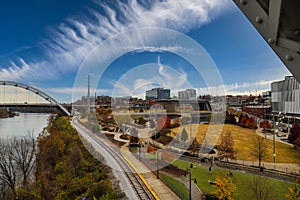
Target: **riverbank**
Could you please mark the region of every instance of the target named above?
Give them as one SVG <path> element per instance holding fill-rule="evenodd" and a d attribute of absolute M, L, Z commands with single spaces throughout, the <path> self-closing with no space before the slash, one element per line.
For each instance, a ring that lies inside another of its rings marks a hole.
<path fill-rule="evenodd" d="M 14 112 L 12 112 L 7 109 L 0 109 L 0 118 L 11 118 L 16 116 L 16 113 Z"/>

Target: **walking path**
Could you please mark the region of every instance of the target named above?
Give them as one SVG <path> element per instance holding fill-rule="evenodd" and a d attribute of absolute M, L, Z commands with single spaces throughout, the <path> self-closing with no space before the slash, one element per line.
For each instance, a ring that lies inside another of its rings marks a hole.
<path fill-rule="evenodd" d="M 262 132 L 263 129 L 261 128 L 259 128 L 255 130 L 256 134 L 260 136 L 264 137 L 268 139 L 273 140 L 273 134 L 267 134 L 266 132 L 266 134 Z M 293 146 L 293 144 L 286 142 L 282 140 L 281 141 L 282 137 L 277 137 L 279 136 L 275 135 L 275 139 L 278 143 L 279 142 L 283 143 L 287 145 Z M 284 134 L 283 132 L 282 134 Z"/>

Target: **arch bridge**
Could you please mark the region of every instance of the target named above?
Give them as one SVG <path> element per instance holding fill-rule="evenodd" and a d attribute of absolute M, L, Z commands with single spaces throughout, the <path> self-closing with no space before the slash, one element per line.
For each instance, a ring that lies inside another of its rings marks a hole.
<path fill-rule="evenodd" d="M 51 106 L 56 106 L 63 115 L 65 115 L 70 116 L 70 112 L 63 106 L 60 103 L 50 96 L 42 91 L 36 88 L 25 84 L 12 81 L 0 81 L 0 86 L 12 86 L 24 89 L 33 93 L 41 97 L 50 103 Z M 32 105 L 25 105 L 29 107 Z M 10 106 L 12 106 L 11 104 Z"/>

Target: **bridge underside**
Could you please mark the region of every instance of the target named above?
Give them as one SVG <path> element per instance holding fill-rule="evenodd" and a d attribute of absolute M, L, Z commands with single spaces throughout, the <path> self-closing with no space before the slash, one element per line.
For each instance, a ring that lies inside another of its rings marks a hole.
<path fill-rule="evenodd" d="M 300 21 L 300 1 L 298 0 L 291 1 L 287 0 L 234 0 L 235 3 L 239 8 L 245 15 L 262 36 L 290 71 L 294 75 L 298 82 L 300 82 Z"/>
<path fill-rule="evenodd" d="M 4 105 L 0 105 L 0 109 L 7 109 L 13 112 L 30 113 L 52 113 L 59 114 L 63 116 L 66 116 L 66 113 L 61 110 L 60 109 L 58 106 L 54 105 L 50 106 L 51 105 L 16 105 L 10 104 L 12 105 L 6 104 Z"/>

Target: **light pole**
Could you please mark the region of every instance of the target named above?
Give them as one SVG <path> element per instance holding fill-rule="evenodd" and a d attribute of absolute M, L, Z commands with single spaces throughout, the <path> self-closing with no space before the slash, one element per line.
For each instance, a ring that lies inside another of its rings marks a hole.
<path fill-rule="evenodd" d="M 192 111 L 190 111 L 190 140 L 192 140 Z"/>
<path fill-rule="evenodd" d="M 190 166 L 191 167 L 186 169 L 188 175 L 189 173 L 189 200 L 193 199 L 192 198 L 192 187 L 191 189 L 192 185 L 192 181 L 191 183 L 192 179 L 192 175 L 191 168 L 195 167 L 193 165 L 193 163 L 191 163 Z M 196 182 L 197 184 L 197 179 L 196 178 L 193 179 L 195 184 Z"/>

